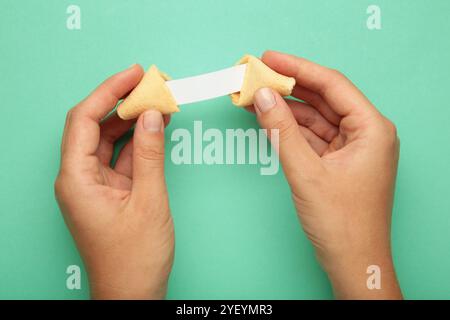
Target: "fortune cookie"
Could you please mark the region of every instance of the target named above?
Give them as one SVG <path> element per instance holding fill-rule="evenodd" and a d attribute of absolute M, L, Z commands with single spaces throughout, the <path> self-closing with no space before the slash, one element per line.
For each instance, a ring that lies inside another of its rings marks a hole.
<path fill-rule="evenodd" d="M 278 92 L 281 96 L 286 96 L 290 95 L 295 84 L 295 79 L 293 78 L 282 75 L 272 70 L 259 59 L 251 55 L 245 55 L 242 59 L 238 61 L 236 65 L 247 63 L 243 84 L 239 92 L 231 94 L 232 103 L 240 107 L 248 106 L 253 104 L 253 97 L 256 91 L 261 88 L 266 87 L 270 88 Z"/>
<path fill-rule="evenodd" d="M 118 116 L 125 120 L 136 118 L 143 112 L 149 109 L 154 109 L 158 110 L 163 114 L 168 114 L 179 111 L 175 100 L 165 82 L 169 77 L 165 74 L 159 71 L 155 65 L 152 65 L 145 74 L 140 82 L 122 103 L 118 106 L 117 111 Z"/>
<path fill-rule="evenodd" d="M 170 79 L 167 75 L 159 71 L 153 64 L 145 74 L 140 82 L 124 101 L 118 106 L 117 111 L 118 116 L 125 120 L 136 118 L 143 112 L 149 109 L 155 109 L 159 111 L 163 114 L 168 114 L 180 111 L 177 104 L 169 88 L 165 82 Z M 253 104 L 253 96 L 257 90 L 264 87 L 268 87 L 278 92 L 283 96 L 289 96 L 295 84 L 295 79 L 280 74 L 272 70 L 259 59 L 251 55 L 245 55 L 237 64 L 247 64 L 242 86 L 240 91 L 231 94 L 232 103 L 240 107 L 248 106 Z"/>

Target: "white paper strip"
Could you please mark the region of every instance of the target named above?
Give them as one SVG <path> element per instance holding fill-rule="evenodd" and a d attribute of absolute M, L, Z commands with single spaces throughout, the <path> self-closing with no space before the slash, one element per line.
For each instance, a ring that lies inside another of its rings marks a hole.
<path fill-rule="evenodd" d="M 230 94 L 235 92 L 239 92 L 242 86 L 247 64 L 243 64 L 218 71 L 181 79 L 167 81 L 166 83 L 175 99 L 178 105 L 186 104 L 211 99 Z"/>

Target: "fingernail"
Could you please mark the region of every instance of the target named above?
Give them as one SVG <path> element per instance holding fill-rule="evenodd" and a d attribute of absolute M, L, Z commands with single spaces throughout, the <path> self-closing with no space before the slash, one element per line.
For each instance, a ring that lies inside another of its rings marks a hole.
<path fill-rule="evenodd" d="M 259 111 L 263 113 L 268 111 L 274 107 L 276 103 L 276 101 L 271 89 L 267 88 L 263 88 L 258 90 L 255 94 L 255 104 Z"/>
<path fill-rule="evenodd" d="M 163 119 L 161 113 L 155 110 L 149 110 L 144 113 L 143 120 L 143 126 L 146 131 L 155 133 L 156 132 L 160 132 L 162 128 Z"/>

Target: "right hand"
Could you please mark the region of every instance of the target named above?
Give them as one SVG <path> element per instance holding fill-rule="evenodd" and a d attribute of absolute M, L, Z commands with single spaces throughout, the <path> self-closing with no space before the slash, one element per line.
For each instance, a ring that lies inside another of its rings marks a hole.
<path fill-rule="evenodd" d="M 294 56 L 268 51 L 262 58 L 263 62 L 276 71 L 287 76 L 295 77 L 296 83 L 292 96 L 304 101 L 285 100 L 276 92 L 267 88 L 260 89 L 255 95 L 255 109 L 259 123 L 264 129 L 279 129 L 279 154 L 285 175 L 290 185 L 295 206 L 303 228 L 315 248 L 318 259 L 331 280 L 336 298 L 402 298 L 393 265 L 390 244 L 390 229 L 394 190 L 399 152 L 399 142 L 395 128 L 345 76 L 338 72 Z M 381 268 L 381 290 L 371 290 L 367 288 L 367 267 L 375 264 Z"/>

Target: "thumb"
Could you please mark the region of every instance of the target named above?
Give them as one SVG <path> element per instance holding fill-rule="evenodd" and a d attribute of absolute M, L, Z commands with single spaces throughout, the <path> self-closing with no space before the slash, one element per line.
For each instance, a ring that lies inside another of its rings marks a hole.
<path fill-rule="evenodd" d="M 254 99 L 255 109 L 258 121 L 262 128 L 267 129 L 267 135 L 272 142 L 272 146 L 278 151 L 281 163 L 287 179 L 291 185 L 298 178 L 314 175 L 321 167 L 320 157 L 315 153 L 301 132 L 298 124 L 288 105 L 278 92 L 268 88 L 261 88 L 255 94 Z"/>
<path fill-rule="evenodd" d="M 162 115 L 159 111 L 153 110 L 149 110 L 140 115 L 136 125 L 133 140 L 133 177 L 132 194 L 142 205 L 146 206 L 149 201 L 155 200 L 155 197 L 159 197 L 161 193 L 165 192 L 164 163 L 164 124 Z"/>

